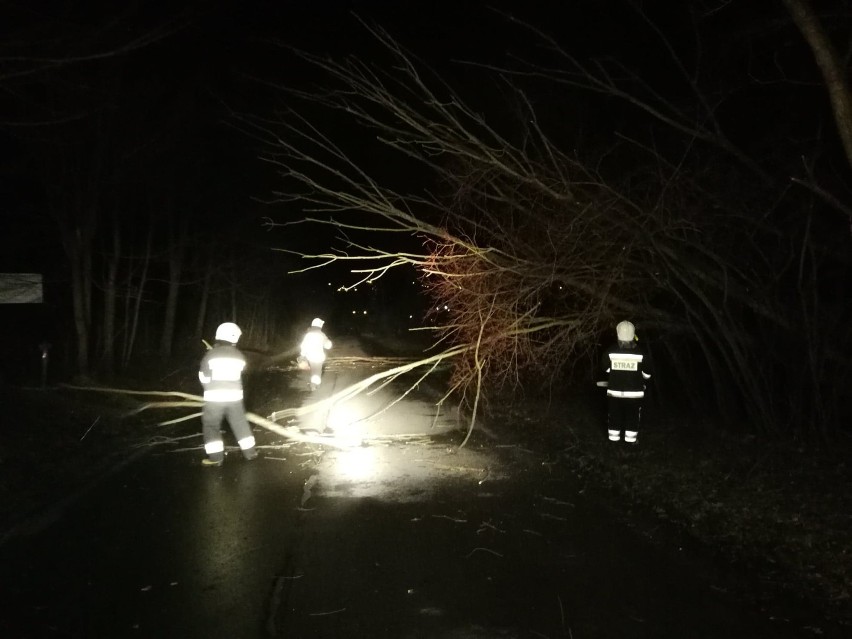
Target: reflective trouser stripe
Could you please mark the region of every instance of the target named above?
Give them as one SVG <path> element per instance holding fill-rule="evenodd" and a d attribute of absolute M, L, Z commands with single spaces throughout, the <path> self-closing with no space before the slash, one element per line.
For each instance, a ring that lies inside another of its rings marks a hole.
<path fill-rule="evenodd" d="M 608 430 L 608 434 L 609 440 L 614 441 L 619 441 L 620 439 L 620 431 L 618 430 Z"/>
<path fill-rule="evenodd" d="M 633 431 L 625 431 L 625 442 L 634 443 L 637 441 L 638 433 L 639 432 Z"/>
<path fill-rule="evenodd" d="M 219 388 L 217 389 L 208 389 L 204 391 L 203 397 L 205 401 L 220 402 L 218 403 L 241 401 L 243 398 L 243 390 L 238 388 Z"/>
<path fill-rule="evenodd" d="M 247 450 L 253 448 L 255 445 L 255 440 L 254 436 L 250 436 L 239 440 L 238 443 L 241 450 Z"/>
<path fill-rule="evenodd" d="M 608 389 L 607 394 L 608 396 L 622 398 L 632 398 L 632 399 L 644 397 L 644 391 L 621 391 L 610 389 Z"/>
<path fill-rule="evenodd" d="M 205 452 L 209 455 L 224 452 L 224 444 L 222 440 L 214 441 L 216 440 L 205 443 Z"/>

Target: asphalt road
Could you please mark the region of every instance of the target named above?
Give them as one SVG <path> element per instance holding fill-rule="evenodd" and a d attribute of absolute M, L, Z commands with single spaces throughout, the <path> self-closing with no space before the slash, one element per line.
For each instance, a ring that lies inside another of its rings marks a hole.
<path fill-rule="evenodd" d="M 712 569 L 677 548 L 654 543 L 582 493 L 582 487 L 527 450 L 493 442 L 457 449 L 461 436 L 451 412 L 439 417 L 419 389 L 389 407 L 404 387 L 398 383 L 368 398 L 362 397 L 285 424 L 305 434 L 333 427 L 324 444 L 290 442 L 281 435 L 255 428 L 262 456 L 248 463 L 232 448 L 222 468 L 201 467 L 200 443 L 157 447 L 115 470 L 94 487 L 52 506 L 40 519 L 0 546 L 0 637 L 149 637 L 153 638 L 370 637 L 430 638 L 539 637 L 770 638 L 813 636 L 802 625 L 773 618 L 729 596 Z M 311 395 L 300 372 L 274 370 L 252 377 L 255 405 L 266 409 L 316 402 L 379 370 L 356 349 L 330 365 L 322 387 Z"/>

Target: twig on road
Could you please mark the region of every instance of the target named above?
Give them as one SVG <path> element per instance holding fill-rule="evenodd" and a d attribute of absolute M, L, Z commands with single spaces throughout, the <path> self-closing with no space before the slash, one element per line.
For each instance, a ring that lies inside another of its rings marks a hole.
<path fill-rule="evenodd" d="M 486 473 L 486 477 L 489 472 L 488 469 L 441 464 L 425 458 L 417 458 L 412 461 L 427 463 L 431 464 L 434 468 L 442 470 L 450 470 L 462 472 L 476 473 L 479 474 Z"/>
<path fill-rule="evenodd" d="M 255 445 L 257 450 L 264 449 L 279 450 L 285 448 L 290 448 L 297 442 L 283 442 L 279 443 L 273 443 L 269 444 Z"/>
<path fill-rule="evenodd" d="M 496 532 L 505 533 L 506 531 L 498 528 L 489 522 L 482 522 L 479 529 L 477 531 L 477 535 L 487 529 L 490 529 Z"/>
<path fill-rule="evenodd" d="M 559 505 L 574 507 L 576 506 L 573 503 L 546 496 L 543 496 L 541 500 Z"/>
<path fill-rule="evenodd" d="M 343 608 L 339 609 L 325 612 L 311 613 L 309 613 L 309 616 L 323 616 L 342 613 L 343 612 L 347 610 L 346 608 Z"/>
<path fill-rule="evenodd" d="M 499 444 L 494 447 L 497 448 L 510 448 L 514 449 L 531 454 L 534 454 L 534 451 L 520 446 L 515 444 Z"/>
<path fill-rule="evenodd" d="M 414 443 L 419 442 L 430 443 L 432 436 L 429 434 L 409 433 L 411 434 L 399 434 L 381 435 L 362 437 L 363 441 L 376 442 L 374 443 L 393 442 L 401 442 L 399 441 Z"/>
<path fill-rule="evenodd" d="M 478 551 L 481 551 L 489 553 L 501 558 L 505 556 L 500 553 L 496 551 L 486 548 L 480 547 L 476 547 L 465 557 L 468 558 Z"/>
<path fill-rule="evenodd" d="M 194 433 L 194 434 L 177 437 L 154 436 L 150 438 L 146 441 L 135 445 L 134 448 L 140 448 L 146 446 L 150 446 L 166 444 L 172 444 L 183 440 L 201 437 L 201 433 Z M 195 446 L 195 447 L 175 449 L 168 452 L 182 452 L 199 450 L 202 446 Z"/>
<path fill-rule="evenodd" d="M 545 518 L 552 519 L 560 521 L 567 521 L 566 517 L 559 516 L 548 513 L 540 513 L 540 517 Z"/>
<path fill-rule="evenodd" d="M 557 593 L 557 599 L 559 604 L 563 633 L 564 636 L 567 628 L 567 635 L 569 639 L 573 639 L 573 634 L 570 627 L 566 623 L 564 608 L 561 596 Z"/>
<path fill-rule="evenodd" d="M 194 413 L 183 417 L 177 418 L 156 424 L 158 426 L 163 426 L 170 425 L 181 422 L 200 417 L 202 413 L 198 412 L 199 413 Z"/>
<path fill-rule="evenodd" d="M 85 438 L 95 425 L 100 419 L 100 415 L 99 415 L 81 437 L 79 441 L 81 441 Z"/>
<path fill-rule="evenodd" d="M 466 519 L 455 518 L 445 515 L 430 515 L 434 518 L 438 518 L 447 519 L 456 523 L 467 523 Z"/>

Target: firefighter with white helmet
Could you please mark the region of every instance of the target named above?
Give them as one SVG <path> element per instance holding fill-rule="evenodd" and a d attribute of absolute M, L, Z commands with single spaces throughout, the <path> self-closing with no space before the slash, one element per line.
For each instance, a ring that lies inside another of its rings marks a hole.
<path fill-rule="evenodd" d="M 616 326 L 617 342 L 607 350 L 602 359 L 602 370 L 607 377 L 606 381 L 601 381 L 597 384 L 607 388 L 608 413 L 608 437 L 610 441 L 619 442 L 623 433 L 625 442 L 633 444 L 637 442 L 642 407 L 647 381 L 651 378 L 652 370 L 649 354 L 640 347 L 635 332 L 635 326 L 630 321 L 622 321 Z"/>
<path fill-rule="evenodd" d="M 224 460 L 224 443 L 220 429 L 222 420 L 226 419 L 246 460 L 256 459 L 255 439 L 245 415 L 242 373 L 246 365 L 246 359 L 236 345 L 241 336 L 241 330 L 235 323 L 225 322 L 217 328 L 214 346 L 207 351 L 201 362 L 198 375 L 204 390 L 203 395 L 202 421 L 204 444 L 207 457 L 202 463 L 209 466 L 221 466 Z"/>
<path fill-rule="evenodd" d="M 303 338 L 300 345 L 300 357 L 307 362 L 310 372 L 310 385 L 313 390 L 321 384 L 323 367 L 326 357 L 326 351 L 332 347 L 332 343 L 323 331 L 324 321 L 320 318 L 314 318 L 311 323 L 311 326 L 306 333 Z"/>

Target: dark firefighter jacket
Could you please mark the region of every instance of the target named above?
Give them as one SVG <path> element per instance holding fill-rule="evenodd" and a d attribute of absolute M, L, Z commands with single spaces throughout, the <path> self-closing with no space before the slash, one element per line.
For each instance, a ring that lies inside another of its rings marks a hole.
<path fill-rule="evenodd" d="M 644 394 L 646 381 L 651 378 L 652 368 L 649 355 L 634 341 L 625 346 L 623 342 L 618 342 L 608 349 L 602 359 L 602 369 L 608 377 L 607 395 L 615 397 L 628 398 L 643 398 Z"/>

